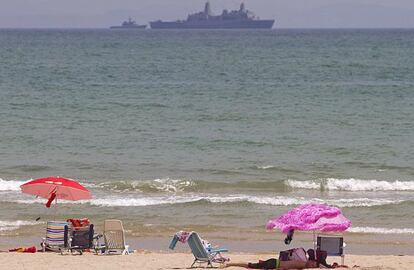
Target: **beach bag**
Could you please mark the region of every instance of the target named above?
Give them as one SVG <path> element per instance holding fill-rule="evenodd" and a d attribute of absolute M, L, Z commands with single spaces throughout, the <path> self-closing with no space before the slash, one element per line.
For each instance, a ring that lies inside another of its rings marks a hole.
<path fill-rule="evenodd" d="M 284 251 L 281 251 L 279 255 L 279 260 L 282 261 L 296 261 L 307 262 L 307 260 L 306 251 L 302 248 L 296 248 L 288 250 Z"/>
<path fill-rule="evenodd" d="M 69 222 L 72 226 L 73 229 L 77 230 L 81 228 L 86 227 L 90 225 L 90 220 L 87 218 L 84 218 L 80 219 L 68 219 L 67 222 Z"/>

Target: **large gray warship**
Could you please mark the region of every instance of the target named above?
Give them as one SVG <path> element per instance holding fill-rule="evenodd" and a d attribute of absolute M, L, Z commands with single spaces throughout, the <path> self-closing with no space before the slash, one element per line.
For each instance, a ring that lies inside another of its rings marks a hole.
<path fill-rule="evenodd" d="M 170 22 L 165 22 L 161 20 L 150 22 L 151 29 L 271 29 L 274 23 L 274 19 L 266 20 L 261 20 L 258 18 L 251 12 L 245 9 L 244 3 L 241 4 L 239 10 L 231 10 L 233 11 L 223 10 L 221 15 L 214 16 L 211 12 L 210 3 L 207 2 L 203 11 L 194 14 L 190 14 L 186 20 L 181 20 Z"/>
<path fill-rule="evenodd" d="M 138 25 L 135 21 L 130 18 L 129 17 L 128 21 L 124 21 L 121 26 L 111 26 L 110 29 L 145 29 L 146 27 L 146 25 Z"/>

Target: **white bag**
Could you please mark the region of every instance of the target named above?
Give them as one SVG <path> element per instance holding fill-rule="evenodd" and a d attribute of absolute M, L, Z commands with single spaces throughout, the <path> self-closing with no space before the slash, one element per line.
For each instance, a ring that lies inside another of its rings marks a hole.
<path fill-rule="evenodd" d="M 307 262 L 307 258 L 306 251 L 302 248 L 297 248 L 293 249 L 291 254 L 290 256 L 290 260 L 295 261 Z"/>

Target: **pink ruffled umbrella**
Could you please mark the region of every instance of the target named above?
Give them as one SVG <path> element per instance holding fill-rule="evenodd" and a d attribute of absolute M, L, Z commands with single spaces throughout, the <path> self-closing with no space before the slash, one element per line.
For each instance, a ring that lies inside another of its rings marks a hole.
<path fill-rule="evenodd" d="M 275 229 L 279 229 L 284 233 L 288 234 L 287 240 L 286 238 L 284 243 L 289 244 L 293 234 L 294 230 L 308 231 L 335 232 L 342 232 L 348 229 L 352 225 L 351 221 L 344 216 L 339 208 L 330 206 L 325 204 L 319 204 L 311 203 L 301 205 L 287 212 L 278 218 L 275 218 L 267 222 L 266 229 L 270 230 Z"/>
<path fill-rule="evenodd" d="M 301 205 L 287 212 L 278 218 L 272 219 L 267 223 L 266 228 L 269 230 L 276 228 L 280 229 L 283 233 L 287 233 L 292 230 L 311 231 L 334 232 L 342 232 L 348 229 L 352 225 L 351 221 L 344 216 L 339 208 L 326 205 L 327 204 L 317 204 L 311 203 Z"/>

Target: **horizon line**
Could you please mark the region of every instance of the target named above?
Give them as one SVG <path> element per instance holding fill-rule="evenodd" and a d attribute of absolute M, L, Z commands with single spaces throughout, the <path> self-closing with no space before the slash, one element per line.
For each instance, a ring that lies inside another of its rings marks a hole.
<path fill-rule="evenodd" d="M 112 29 L 108 26 L 109 27 L 0 27 L 0 30 L 101 30 L 124 31 L 134 31 L 141 32 L 146 30 L 169 31 L 173 30 L 184 31 L 200 31 L 198 30 L 207 31 L 235 31 L 239 30 L 248 31 L 263 31 L 286 30 L 382 30 L 394 29 L 397 30 L 409 30 L 414 29 L 414 26 L 410 27 L 363 27 L 365 26 L 357 27 L 280 27 L 269 29 L 242 29 L 244 28 L 236 29 L 153 29 L 149 28 L 141 29 Z"/>

